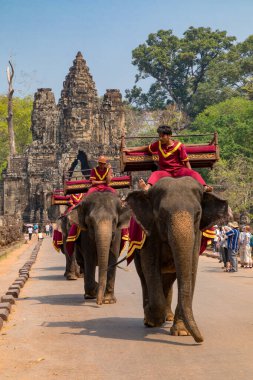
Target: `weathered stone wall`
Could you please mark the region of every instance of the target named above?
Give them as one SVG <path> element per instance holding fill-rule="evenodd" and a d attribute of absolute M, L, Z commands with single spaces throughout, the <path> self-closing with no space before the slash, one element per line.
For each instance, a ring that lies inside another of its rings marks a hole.
<path fill-rule="evenodd" d="M 19 220 L 13 216 L 0 216 L 0 248 L 4 247 L 5 246 L 22 238 L 22 225 L 20 221 L 21 220 Z"/>
<path fill-rule="evenodd" d="M 74 140 L 77 141 L 90 140 L 94 138 L 97 141 L 98 120 L 99 112 L 97 90 L 96 92 L 95 84 L 84 59 L 79 51 L 76 57 L 63 84 L 63 89 L 61 93 L 61 97 L 59 101 L 60 117 L 59 142 L 63 145 L 67 142 Z"/>
<path fill-rule="evenodd" d="M 84 169 L 90 168 L 96 165 L 98 157 L 102 154 L 106 155 L 114 167 L 119 168 L 119 156 L 120 138 L 124 130 L 125 116 L 121 93 L 117 90 L 107 90 L 100 106 L 95 84 L 81 53 L 79 51 L 64 81 L 60 99 L 57 106 L 54 95 L 50 88 L 39 88 L 34 97 L 31 128 L 33 141 L 23 156 L 13 156 L 4 175 L 4 183 L 2 191 L 3 207 L 0 206 L 0 214 L 11 215 L 17 214 L 26 222 L 33 222 L 44 223 L 49 219 L 53 219 L 56 213 L 50 206 L 51 196 L 54 189 L 63 187 L 63 177 L 69 176 L 73 171 L 81 176 Z"/>
<path fill-rule="evenodd" d="M 100 112 L 100 126 L 101 136 L 100 138 L 103 144 L 109 145 L 114 147 L 114 149 L 118 149 L 120 143 L 120 139 L 124 130 L 125 122 L 125 114 L 123 105 L 122 100 L 122 96 L 118 90 L 113 89 L 111 90 L 107 90 L 104 96 Z"/>
<path fill-rule="evenodd" d="M 32 124 L 31 128 L 33 141 L 41 144 L 51 144 L 51 145 L 56 143 L 56 135 L 58 127 L 59 119 L 59 111 L 57 106 L 56 106 L 54 94 L 52 93 L 51 89 L 47 88 L 41 88 L 34 94 L 34 99 L 32 115 Z"/>

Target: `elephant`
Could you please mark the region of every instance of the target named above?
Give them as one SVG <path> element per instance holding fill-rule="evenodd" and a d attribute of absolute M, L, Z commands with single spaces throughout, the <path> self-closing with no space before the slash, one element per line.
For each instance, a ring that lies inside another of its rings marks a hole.
<path fill-rule="evenodd" d="M 72 256 L 69 256 L 67 252 L 66 245 L 66 241 L 68 236 L 68 232 L 70 228 L 70 223 L 68 219 L 68 216 L 62 216 L 58 221 L 57 225 L 57 229 L 62 232 L 63 247 L 63 251 L 66 259 L 66 266 L 64 275 L 66 278 L 66 280 L 76 280 L 85 276 L 83 275 L 84 271 L 84 264 L 81 252 L 81 237 L 78 238 L 76 242 L 74 252 Z"/>
<path fill-rule="evenodd" d="M 159 180 L 149 191 L 134 191 L 128 194 L 126 201 L 133 211 L 137 222 L 141 225 L 146 234 L 146 240 L 141 250 L 135 254 L 135 265 L 142 285 L 144 316 L 144 324 L 149 327 L 160 326 L 167 320 L 171 319 L 172 314 L 171 309 L 172 286 L 177 278 L 178 290 L 178 301 L 171 331 L 171 335 L 192 335 L 196 342 L 202 342 L 203 338 L 194 319 L 192 308 L 192 303 L 197 271 L 199 253 L 201 237 L 201 230 L 208 228 L 220 221 L 228 218 L 228 202 L 211 193 L 203 193 L 203 187 L 194 179 L 190 177 L 173 178 L 167 177 Z"/>
<path fill-rule="evenodd" d="M 71 211 L 69 215 L 70 222 L 78 224 L 82 231 L 81 236 L 81 245 L 84 262 L 85 271 L 84 275 L 85 279 L 84 285 L 85 293 L 85 299 L 95 298 L 98 305 L 114 303 L 117 301 L 114 295 L 114 288 L 116 272 L 116 265 L 120 249 L 121 233 L 121 229 L 128 226 L 131 212 L 129 206 L 123 207 L 120 199 L 117 195 L 110 192 L 95 192 L 90 194 Z M 98 264 L 98 284 L 95 280 L 95 271 Z"/>

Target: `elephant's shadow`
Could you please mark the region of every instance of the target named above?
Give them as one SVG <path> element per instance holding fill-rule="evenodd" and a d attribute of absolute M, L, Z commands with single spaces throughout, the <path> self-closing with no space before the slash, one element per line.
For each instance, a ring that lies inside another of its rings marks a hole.
<path fill-rule="evenodd" d="M 169 330 L 171 325 L 169 323 L 162 327 L 152 328 L 153 329 L 144 327 L 142 318 L 134 318 L 110 317 L 108 318 L 91 319 L 86 321 L 75 321 L 53 322 L 45 323 L 45 325 L 43 326 L 52 328 L 57 327 L 64 327 L 68 329 L 79 330 L 78 332 L 63 332 L 63 334 L 78 335 L 93 337 L 98 337 L 108 339 L 128 340 L 149 342 L 154 344 L 154 342 L 167 344 L 181 346 L 197 346 L 197 343 L 186 342 L 186 340 L 192 340 L 192 337 L 174 337 L 170 335 Z"/>

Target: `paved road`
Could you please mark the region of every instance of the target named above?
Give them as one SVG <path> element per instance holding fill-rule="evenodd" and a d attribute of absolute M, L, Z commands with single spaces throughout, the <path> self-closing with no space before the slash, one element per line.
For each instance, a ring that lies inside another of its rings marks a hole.
<path fill-rule="evenodd" d="M 253 306 L 252 295 L 253 271 L 244 269 L 235 274 L 223 273 L 216 259 L 201 257 L 194 305 L 195 317 L 205 338 L 204 343 L 198 346 L 191 337 L 173 337 L 169 335 L 169 324 L 162 328 L 148 329 L 143 326 L 140 287 L 133 263 L 127 270 L 118 270 L 116 287 L 118 300 L 117 304 L 98 307 L 94 301 L 83 303 L 83 285 L 82 280 L 67 282 L 63 277 L 64 257 L 51 249 L 51 238 L 45 238 L 38 257 L 31 271 L 31 277 L 22 290 L 14 310 L 9 321 L 0 332 L 0 380 L 13 379 L 25 380 L 44 379 L 104 380 L 146 379 L 209 380 L 214 379 L 245 380 L 253 378 Z"/>

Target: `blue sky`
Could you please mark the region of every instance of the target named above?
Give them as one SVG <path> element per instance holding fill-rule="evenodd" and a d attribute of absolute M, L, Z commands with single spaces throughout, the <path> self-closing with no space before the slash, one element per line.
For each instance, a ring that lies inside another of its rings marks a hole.
<path fill-rule="evenodd" d="M 77 52 L 81 51 L 86 60 L 100 96 L 104 94 L 106 89 L 113 88 L 120 89 L 124 96 L 125 88 L 131 88 L 134 84 L 136 69 L 131 63 L 131 51 L 146 40 L 149 33 L 156 32 L 160 29 L 172 29 L 174 34 L 180 37 L 191 26 L 197 27 L 203 26 L 226 31 L 237 38 L 237 41 L 243 41 L 253 33 L 253 0 L 186 0 L 42 0 L 0 0 L 0 94 L 5 94 L 7 90 L 6 69 L 9 58 L 13 62 L 15 69 L 15 96 L 23 96 L 34 93 L 39 87 L 51 87 L 58 101 L 63 82 Z"/>

